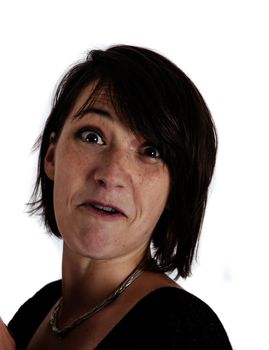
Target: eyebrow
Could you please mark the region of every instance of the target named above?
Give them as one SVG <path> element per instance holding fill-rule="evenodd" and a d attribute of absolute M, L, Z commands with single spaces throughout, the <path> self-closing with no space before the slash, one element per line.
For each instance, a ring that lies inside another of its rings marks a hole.
<path fill-rule="evenodd" d="M 77 118 L 83 118 L 85 115 L 90 114 L 96 114 L 102 117 L 108 118 L 109 119 L 113 119 L 112 116 L 107 110 L 99 108 L 93 107 L 88 107 L 78 112 L 74 117 L 74 119 Z"/>

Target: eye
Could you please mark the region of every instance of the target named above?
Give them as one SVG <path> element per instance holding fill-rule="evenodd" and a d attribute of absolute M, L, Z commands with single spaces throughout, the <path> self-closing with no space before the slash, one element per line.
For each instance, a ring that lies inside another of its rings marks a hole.
<path fill-rule="evenodd" d="M 103 137 L 101 132 L 99 130 L 87 128 L 85 129 L 86 128 L 79 130 L 76 135 L 76 136 L 84 142 L 98 144 L 103 145 L 104 143 Z"/>
<path fill-rule="evenodd" d="M 142 154 L 148 157 L 155 159 L 161 159 L 161 154 L 159 150 L 156 146 L 152 145 L 146 145 L 142 147 Z"/>

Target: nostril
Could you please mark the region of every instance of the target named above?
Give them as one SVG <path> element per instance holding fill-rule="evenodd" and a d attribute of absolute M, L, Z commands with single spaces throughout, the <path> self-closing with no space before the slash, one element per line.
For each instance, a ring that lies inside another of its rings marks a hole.
<path fill-rule="evenodd" d="M 105 180 L 103 178 L 99 177 L 98 176 L 97 180 L 99 183 L 100 184 L 103 186 L 105 185 Z"/>

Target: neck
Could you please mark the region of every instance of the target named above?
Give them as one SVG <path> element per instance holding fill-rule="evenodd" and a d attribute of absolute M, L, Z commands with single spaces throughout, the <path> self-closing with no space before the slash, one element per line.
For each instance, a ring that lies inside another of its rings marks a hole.
<path fill-rule="evenodd" d="M 67 321 L 81 314 L 87 310 L 99 304 L 115 290 L 137 266 L 143 258 L 143 254 L 138 254 L 134 256 L 122 258 L 105 260 L 95 260 L 79 256 L 73 252 L 64 245 L 63 254 L 63 273 L 62 300 L 63 304 L 61 312 L 61 318 Z"/>

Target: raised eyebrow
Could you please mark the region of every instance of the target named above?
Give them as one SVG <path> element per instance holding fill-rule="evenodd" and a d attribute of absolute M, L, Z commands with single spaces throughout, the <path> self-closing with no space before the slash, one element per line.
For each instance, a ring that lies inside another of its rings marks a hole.
<path fill-rule="evenodd" d="M 96 114 L 102 117 L 108 118 L 109 119 L 113 119 L 112 116 L 107 110 L 99 108 L 93 107 L 88 107 L 80 111 L 76 114 L 75 113 L 74 119 L 77 118 L 81 119 L 82 118 L 86 115 L 89 114 Z"/>

